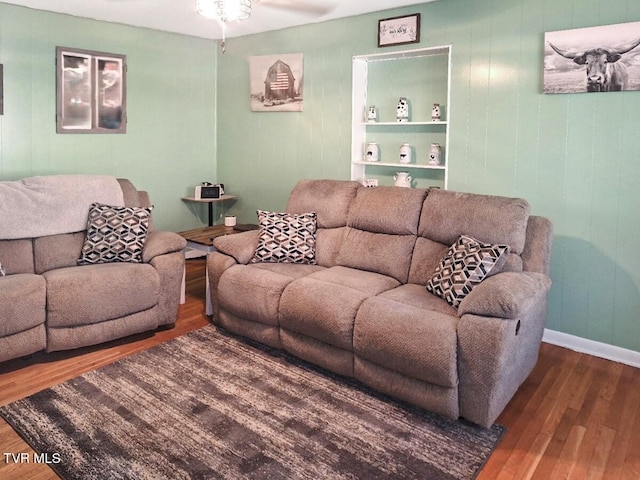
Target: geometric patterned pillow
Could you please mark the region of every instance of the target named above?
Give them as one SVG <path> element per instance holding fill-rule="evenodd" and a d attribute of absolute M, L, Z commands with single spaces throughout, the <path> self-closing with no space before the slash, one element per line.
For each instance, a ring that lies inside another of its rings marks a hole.
<path fill-rule="evenodd" d="M 302 214 L 278 213 L 258 210 L 259 235 L 258 244 L 251 263 L 265 262 L 280 263 L 316 264 L 316 242 L 317 216 L 315 212 Z"/>
<path fill-rule="evenodd" d="M 129 207 L 117 207 L 94 203 L 89 210 L 86 236 L 78 264 L 83 265 L 116 262 L 125 262 L 142 263 L 142 252 L 149 228 L 149 223 L 152 207 L 147 208 Z"/>
<path fill-rule="evenodd" d="M 495 245 L 482 243 L 470 236 L 462 235 L 448 250 L 432 276 L 428 281 L 426 287 L 428 291 L 444 299 L 456 309 L 469 292 L 493 271 L 498 271 L 506 261 L 510 250 L 509 245 Z"/>

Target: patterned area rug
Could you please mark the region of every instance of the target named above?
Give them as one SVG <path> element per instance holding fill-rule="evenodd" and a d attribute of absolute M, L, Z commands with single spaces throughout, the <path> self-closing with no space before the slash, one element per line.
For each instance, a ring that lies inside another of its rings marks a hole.
<path fill-rule="evenodd" d="M 0 413 L 36 451 L 54 460 L 51 466 L 64 479 L 313 479 L 474 479 L 506 429 L 498 425 L 486 430 L 462 421 L 454 422 L 389 399 L 351 381 L 318 370 L 281 352 L 252 345 L 209 326 L 0 408 Z"/>

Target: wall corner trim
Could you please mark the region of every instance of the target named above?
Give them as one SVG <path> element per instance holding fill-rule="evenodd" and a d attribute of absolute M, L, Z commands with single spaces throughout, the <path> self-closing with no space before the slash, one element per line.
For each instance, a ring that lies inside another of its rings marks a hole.
<path fill-rule="evenodd" d="M 552 330 L 545 329 L 543 335 L 543 342 L 573 350 L 577 352 L 584 353 L 616 362 L 640 368 L 640 352 L 635 351 L 615 346 Z"/>

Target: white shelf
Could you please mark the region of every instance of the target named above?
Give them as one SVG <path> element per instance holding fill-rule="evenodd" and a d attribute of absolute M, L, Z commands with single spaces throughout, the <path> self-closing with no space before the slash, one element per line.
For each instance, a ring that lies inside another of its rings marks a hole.
<path fill-rule="evenodd" d="M 400 127 L 405 126 L 431 126 L 444 125 L 444 126 L 448 125 L 448 121 L 426 121 L 422 122 L 362 122 L 362 125 L 367 126 L 396 126 Z"/>
<path fill-rule="evenodd" d="M 372 166 L 392 167 L 401 168 L 422 169 L 443 170 L 447 169 L 445 165 L 439 165 L 417 164 L 408 164 L 396 163 L 384 162 L 362 161 L 354 161 L 351 163 L 355 165 Z"/>

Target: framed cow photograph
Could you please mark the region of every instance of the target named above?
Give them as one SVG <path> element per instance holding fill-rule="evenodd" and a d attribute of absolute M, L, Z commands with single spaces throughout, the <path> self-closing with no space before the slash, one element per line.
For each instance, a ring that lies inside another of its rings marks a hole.
<path fill-rule="evenodd" d="M 275 112 L 279 111 L 298 112 L 303 111 L 303 53 L 298 53 L 290 54 L 255 56 L 249 57 L 250 69 L 250 102 L 252 111 L 261 112 Z"/>
<path fill-rule="evenodd" d="M 559 31 L 545 33 L 544 56 L 544 93 L 577 93 L 640 90 L 640 22 L 627 23 Z"/>

